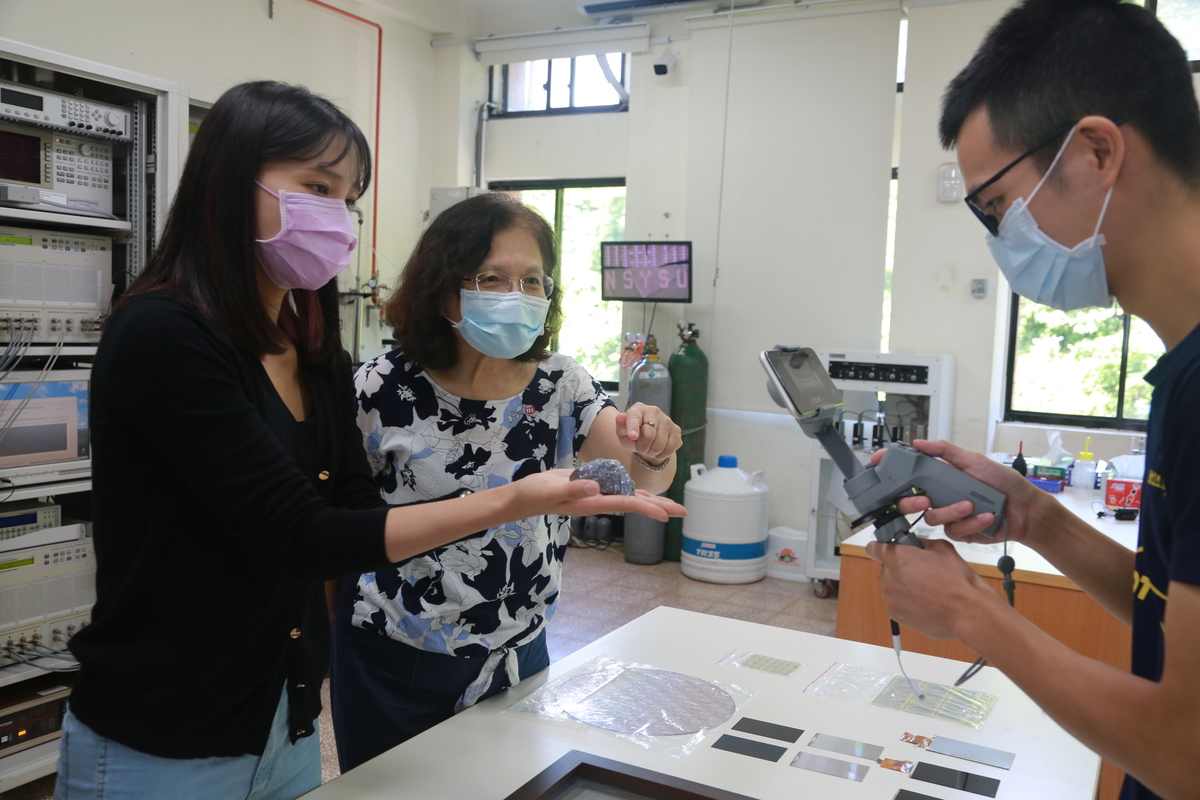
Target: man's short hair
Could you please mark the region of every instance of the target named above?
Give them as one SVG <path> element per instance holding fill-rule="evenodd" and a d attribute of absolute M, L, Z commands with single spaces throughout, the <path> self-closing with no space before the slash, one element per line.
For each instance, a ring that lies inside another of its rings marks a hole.
<path fill-rule="evenodd" d="M 951 81 L 944 96 L 939 131 L 944 148 L 955 146 L 965 119 L 979 108 L 986 108 L 997 145 L 1021 153 L 1060 127 L 1092 114 L 1123 119 L 1145 137 L 1158 160 L 1191 187 L 1200 187 L 1200 116 L 1190 66 L 1183 48 L 1149 10 L 1117 0 L 1027 0 L 1008 12 L 991 30 L 969 64 Z M 1048 146 L 1032 156 L 1043 173 L 1056 154 L 1057 146 Z"/>

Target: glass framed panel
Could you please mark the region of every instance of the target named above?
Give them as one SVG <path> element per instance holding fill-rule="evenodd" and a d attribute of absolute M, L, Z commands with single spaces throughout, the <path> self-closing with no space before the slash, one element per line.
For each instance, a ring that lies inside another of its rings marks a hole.
<path fill-rule="evenodd" d="M 572 58 L 559 58 L 551 60 L 549 78 L 549 90 L 550 108 L 558 109 L 571 107 Z"/>
<path fill-rule="evenodd" d="M 547 109 L 549 70 L 549 63 L 546 59 L 537 61 L 514 63 L 507 66 L 506 94 L 505 111 L 511 112 L 532 111 L 541 111 Z"/>
<path fill-rule="evenodd" d="M 1062 414 L 1116 418 L 1120 383 L 1121 354 L 1124 337 L 1124 320 L 1111 309 L 1094 308 L 1068 312 L 1059 311 L 1021 298 L 1019 302 L 1012 390 L 1010 408 L 1014 411 L 1036 412 L 1051 409 Z"/>
<path fill-rule="evenodd" d="M 1189 60 L 1194 61 L 1200 60 L 1200 4 L 1193 0 L 1158 0 L 1156 12 L 1159 18 L 1167 28 L 1180 42 L 1187 53 Z"/>
<path fill-rule="evenodd" d="M 1165 349 L 1161 340 L 1143 319 L 1131 316 L 1126 372 L 1123 416 L 1128 419 L 1147 420 L 1149 416 L 1152 386 L 1145 382 L 1145 375 L 1154 365 Z"/>
<path fill-rule="evenodd" d="M 619 81 L 622 77 L 622 53 L 611 53 L 604 56 L 584 56 L 576 59 L 575 72 L 575 107 L 588 107 L 618 105 L 621 98 L 603 73 L 599 59 L 604 58 Z"/>
<path fill-rule="evenodd" d="M 559 335 L 559 350 L 573 357 L 599 382 L 615 382 L 619 380 L 619 359 L 622 329 L 622 303 L 601 300 L 600 242 L 624 240 L 626 188 L 620 187 L 567 188 L 563 190 L 560 280 L 563 290 L 564 326 Z"/>

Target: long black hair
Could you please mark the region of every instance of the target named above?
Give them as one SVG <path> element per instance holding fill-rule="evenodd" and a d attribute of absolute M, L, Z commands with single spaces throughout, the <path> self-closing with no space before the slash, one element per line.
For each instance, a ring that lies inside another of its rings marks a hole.
<path fill-rule="evenodd" d="M 239 84 L 223 93 L 203 121 L 190 150 L 162 237 L 144 270 L 121 298 L 165 288 L 212 319 L 234 343 L 257 356 L 285 352 L 287 339 L 294 343 L 302 360 L 313 365 L 342 354 L 336 278 L 316 291 L 293 289 L 276 326 L 267 313 L 257 284 L 255 183 L 265 163 L 278 159 L 303 160 L 314 158 L 339 139 L 345 144 L 334 164 L 349 156 L 355 160 L 355 184 L 360 196 L 365 193 L 372 173 L 371 153 L 361 129 L 330 101 L 304 88 L 270 80 Z"/>

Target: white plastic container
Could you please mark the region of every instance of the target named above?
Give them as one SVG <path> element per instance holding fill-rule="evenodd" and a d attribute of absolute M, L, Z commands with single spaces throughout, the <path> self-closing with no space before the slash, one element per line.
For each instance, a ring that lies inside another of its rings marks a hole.
<path fill-rule="evenodd" d="M 806 531 L 799 531 L 783 526 L 778 526 L 769 530 L 767 550 L 767 576 L 786 580 L 807 581 L 807 549 L 808 535 Z"/>
<path fill-rule="evenodd" d="M 692 478 L 684 486 L 684 503 L 689 515 L 683 519 L 681 569 L 684 575 L 697 580 L 716 583 L 735 584 L 755 582 L 765 577 L 767 568 L 767 529 L 769 489 L 762 481 L 763 471 L 748 473 L 737 468 L 736 456 L 720 456 L 717 468 L 709 470 L 703 465 L 692 465 Z"/>
<path fill-rule="evenodd" d="M 1085 451 L 1078 454 L 1079 458 L 1074 464 L 1072 480 L 1072 485 L 1087 490 L 1095 490 L 1097 486 L 1097 463 L 1090 451 L 1091 438 L 1087 437 L 1085 444 Z"/>

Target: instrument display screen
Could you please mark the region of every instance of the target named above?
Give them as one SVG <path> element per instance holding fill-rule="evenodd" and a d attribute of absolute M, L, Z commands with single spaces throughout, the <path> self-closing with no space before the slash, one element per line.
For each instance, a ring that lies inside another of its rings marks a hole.
<path fill-rule="evenodd" d="M 691 241 L 665 241 L 649 242 L 602 242 L 600 263 L 602 279 L 602 299 L 606 301 L 686 302 L 691 302 L 691 280 L 692 274 Z"/>
<path fill-rule="evenodd" d="M 28 135 L 0 129 L 0 180 L 8 180 L 36 184 L 40 182 L 42 169 L 41 138 L 33 135 Z"/>
<path fill-rule="evenodd" d="M 0 529 L 25 525 L 35 524 L 37 521 L 37 512 L 33 513 L 13 515 L 8 517 L 0 518 Z"/>
<path fill-rule="evenodd" d="M 29 109 L 39 111 L 44 111 L 44 100 L 41 96 L 26 93 L 7 88 L 0 88 L 0 103 L 18 106 Z"/>
<path fill-rule="evenodd" d="M 768 363 L 797 411 L 807 416 L 825 408 L 840 406 L 843 402 L 841 394 L 833 383 L 816 353 L 809 348 L 765 351 Z"/>

